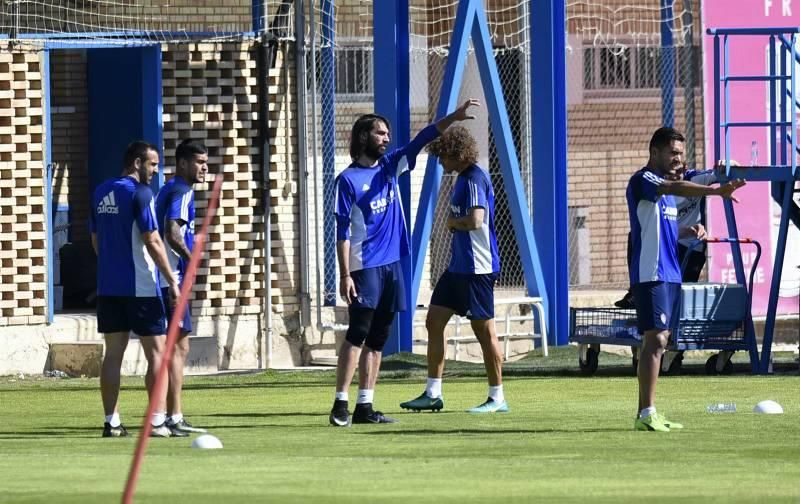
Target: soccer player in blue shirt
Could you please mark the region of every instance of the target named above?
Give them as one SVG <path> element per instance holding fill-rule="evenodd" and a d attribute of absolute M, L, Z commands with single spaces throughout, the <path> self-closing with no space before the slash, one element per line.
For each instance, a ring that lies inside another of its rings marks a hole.
<path fill-rule="evenodd" d="M 120 437 L 128 435 L 118 415 L 118 404 L 121 364 L 131 331 L 138 335 L 148 363 L 145 381 L 149 395 L 156 403 L 155 413 L 151 420 L 153 437 L 169 437 L 172 433 L 166 425 L 166 388 L 154 391 L 155 375 L 160 366 L 164 348 L 166 323 L 157 268 L 168 290 L 170 299 L 165 301 L 174 303 L 179 294 L 177 279 L 171 270 L 158 232 L 152 192 L 148 184 L 158 169 L 159 157 L 157 148 L 145 142 L 137 141 L 129 145 L 124 156 L 124 169 L 121 177 L 111 179 L 99 185 L 93 194 L 90 227 L 92 244 L 98 257 L 97 284 L 97 313 L 98 331 L 104 334 L 106 347 L 101 373 L 101 394 L 106 417 L 102 437 Z"/>
<path fill-rule="evenodd" d="M 644 336 L 637 371 L 639 385 L 638 412 L 634 425 L 635 430 L 668 432 L 672 429 L 679 429 L 683 426 L 667 419 L 655 410 L 655 394 L 661 359 L 667 345 L 673 323 L 672 317 L 680 298 L 681 273 L 677 257 L 678 226 L 677 221 L 678 213 L 673 196 L 696 197 L 715 195 L 738 202 L 732 193 L 746 183 L 741 180 L 734 180 L 714 188 L 684 180 L 669 180 L 682 168 L 685 138 L 676 129 L 664 127 L 657 130 L 652 136 L 649 147 L 650 156 L 647 165 L 633 175 L 629 182 L 626 193 L 631 228 L 632 254 L 629 271 L 636 309 L 638 331 Z"/>
<path fill-rule="evenodd" d="M 450 203 L 450 213 L 446 224 L 452 233 L 452 252 L 450 264 L 437 283 L 432 295 L 426 321 L 428 336 L 427 358 L 428 364 L 428 377 L 425 391 L 417 398 L 400 404 L 401 408 L 415 410 L 437 410 L 443 409 L 442 382 L 445 360 L 445 327 L 454 314 L 467 317 L 481 346 L 489 384 L 488 397 L 484 403 L 467 411 L 471 413 L 485 413 L 506 412 L 510 410 L 504 397 L 502 381 L 502 356 L 499 350 L 494 320 L 494 284 L 501 271 L 494 222 L 494 190 L 489 173 L 476 164 L 479 153 L 476 140 L 465 127 L 453 127 L 429 145 L 428 151 L 437 157 L 445 172 L 457 174 Z"/>
<path fill-rule="evenodd" d="M 156 199 L 156 213 L 159 230 L 165 243 L 167 258 L 181 288 L 194 245 L 195 210 L 193 184 L 204 182 L 208 169 L 208 150 L 202 143 L 187 138 L 177 146 L 175 153 L 176 168 L 174 176 L 161 188 Z M 194 427 L 182 415 L 182 391 L 184 367 L 189 350 L 189 335 L 192 330 L 191 312 L 188 306 L 179 324 L 179 333 L 169 367 L 169 385 L 167 395 L 167 425 L 174 432 L 206 432 L 205 429 Z M 168 325 L 172 319 L 173 309 L 167 305 L 166 314 Z M 162 296 L 166 298 L 166 289 L 162 286 Z"/>
<path fill-rule="evenodd" d="M 705 236 L 703 212 L 705 201 L 705 197 L 686 197 L 676 196 L 675 202 L 678 213 L 678 228 L 680 236 L 678 243 L 678 265 L 682 265 L 687 252 L 689 256 L 686 267 L 682 273 L 682 282 L 697 282 L 699 278 L 706 261 L 705 248 L 704 243 L 689 251 L 692 242 L 698 239 L 703 240 Z M 685 164 L 678 172 L 666 177 L 672 180 L 687 180 L 694 183 L 708 186 L 719 182 L 718 172 L 724 168 L 724 162 L 718 161 L 715 170 L 687 170 Z M 618 308 L 634 309 L 633 296 L 630 288 L 623 297 L 614 303 Z M 630 264 L 632 252 L 631 236 L 629 232 L 628 237 L 627 264 Z M 738 162 L 731 160 L 732 165 L 739 166 Z"/>
<path fill-rule="evenodd" d="M 330 425 L 347 427 L 351 422 L 348 406 L 348 390 L 357 364 L 359 369 L 359 392 L 351 423 L 379 424 L 396 422 L 373 408 L 374 389 L 381 360 L 381 353 L 397 311 L 405 311 L 405 292 L 400 261 L 410 250 L 398 183 L 398 176 L 414 168 L 417 155 L 423 147 L 440 135 L 454 122 L 474 118 L 467 109 L 480 104 L 475 100 L 467 100 L 452 113 L 425 128 L 408 144 L 389 151 L 390 135 L 388 120 L 376 114 L 366 114 L 357 119 L 351 130 L 350 149 L 352 164 L 337 176 L 335 214 L 337 225 L 337 253 L 340 276 L 340 294 L 348 304 L 349 328 L 339 350 L 335 399 L 329 418 Z"/>

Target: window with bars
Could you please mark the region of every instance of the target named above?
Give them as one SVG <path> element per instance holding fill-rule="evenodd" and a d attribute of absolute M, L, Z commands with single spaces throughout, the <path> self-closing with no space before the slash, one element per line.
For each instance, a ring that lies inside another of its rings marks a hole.
<path fill-rule="evenodd" d="M 583 48 L 584 62 L 583 73 L 584 89 L 588 91 L 619 90 L 646 90 L 659 88 L 661 81 L 661 60 L 663 49 L 659 46 L 627 47 L 598 47 L 591 46 Z M 699 46 L 675 47 L 675 87 L 684 87 L 690 84 L 696 87 L 700 87 L 701 71 L 701 54 Z"/>
<path fill-rule="evenodd" d="M 325 79 L 334 78 L 337 100 L 352 101 L 372 100 L 373 90 L 373 50 L 370 43 L 359 41 L 341 41 L 334 49 L 334 60 L 333 75 L 323 75 L 322 53 L 318 52 L 316 56 L 316 74 L 317 82 L 322 83 Z M 307 68 L 311 67 L 311 54 L 310 51 L 307 55 Z"/>
<path fill-rule="evenodd" d="M 335 54 L 336 62 L 336 92 L 344 98 L 357 99 L 371 99 L 373 91 L 373 50 L 370 46 L 345 45 L 336 48 Z"/>

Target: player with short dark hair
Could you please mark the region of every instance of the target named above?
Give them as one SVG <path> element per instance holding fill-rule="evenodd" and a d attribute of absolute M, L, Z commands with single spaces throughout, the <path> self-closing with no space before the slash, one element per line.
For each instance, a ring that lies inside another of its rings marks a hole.
<path fill-rule="evenodd" d="M 680 299 L 681 273 L 677 258 L 678 214 L 673 196 L 692 197 L 715 195 L 735 201 L 734 191 L 746 183 L 741 180 L 734 180 L 715 188 L 686 181 L 668 179 L 682 168 L 684 152 L 684 137 L 672 128 L 659 128 L 651 138 L 648 164 L 633 175 L 629 182 L 626 193 L 631 229 L 632 254 L 629 269 L 630 277 L 636 308 L 638 330 L 643 336 L 637 372 L 639 386 L 638 407 L 634 426 L 635 430 L 668 432 L 683 427 L 656 412 L 655 395 L 661 359 L 673 326 L 673 315 L 677 316 L 677 304 Z"/>
<path fill-rule="evenodd" d="M 427 358 L 428 364 L 428 377 L 425 391 L 417 398 L 400 404 L 401 408 L 415 410 L 439 410 L 443 408 L 442 379 L 445 362 L 445 329 L 453 314 L 469 318 L 473 331 L 481 346 L 489 384 L 488 397 L 485 402 L 466 411 L 473 413 L 507 412 L 509 408 L 504 396 L 502 381 L 502 355 L 499 349 L 494 320 L 494 285 L 501 269 L 495 230 L 494 209 L 495 194 L 489 173 L 477 165 L 478 149 L 476 140 L 465 127 L 454 127 L 430 144 L 427 151 L 437 156 L 446 173 L 457 174 L 451 197 L 447 227 L 452 232 L 451 259 L 449 266 L 439 279 L 432 295 L 426 321 L 428 336 Z"/>
<path fill-rule="evenodd" d="M 337 252 L 340 276 L 340 294 L 348 304 L 349 325 L 345 340 L 339 350 L 335 399 L 329 418 L 330 425 L 345 426 L 350 424 L 348 389 L 357 365 L 359 369 L 359 392 L 351 423 L 394 423 L 392 419 L 373 409 L 374 391 L 381 360 L 381 353 L 390 332 L 396 313 L 406 309 L 405 290 L 400 259 L 409 255 L 410 248 L 400 197 L 398 176 L 414 168 L 417 155 L 423 147 L 442 133 L 454 122 L 474 118 L 468 114 L 468 108 L 479 105 L 477 100 L 468 100 L 452 113 L 423 129 L 409 144 L 389 151 L 390 135 L 388 120 L 375 114 L 362 115 L 352 126 L 350 142 L 352 164 L 337 176 L 335 214 L 337 225 Z"/>
<path fill-rule="evenodd" d="M 150 421 L 153 426 L 152 437 L 168 437 L 173 434 L 166 425 L 166 389 L 154 390 L 156 370 L 160 367 L 164 348 L 166 323 L 157 268 L 166 286 L 170 304 L 174 303 L 179 294 L 178 283 L 170 268 L 158 230 L 152 192 L 148 184 L 158 170 L 159 156 L 157 147 L 139 140 L 129 145 L 124 156 L 124 169 L 121 177 L 111 179 L 99 185 L 93 194 L 90 221 L 91 240 L 98 257 L 97 286 L 97 311 L 98 331 L 104 334 L 106 347 L 101 373 L 101 394 L 106 417 L 102 437 L 120 437 L 128 435 L 118 413 L 120 369 L 131 331 L 138 335 L 148 364 L 145 382 L 150 397 L 156 404 L 155 412 Z"/>
<path fill-rule="evenodd" d="M 156 201 L 156 213 L 160 231 L 166 247 L 166 253 L 172 271 L 182 286 L 187 267 L 190 260 L 194 242 L 195 213 L 193 185 L 204 182 L 208 169 L 208 149 L 201 143 L 187 138 L 177 146 L 175 153 L 176 167 L 174 176 L 160 189 Z M 206 432 L 205 429 L 194 427 L 184 417 L 182 411 L 182 391 L 184 367 L 189 351 L 189 335 L 192 331 L 191 311 L 188 306 L 179 325 L 179 334 L 169 366 L 169 384 L 167 394 L 167 425 L 174 432 Z M 166 314 L 168 323 L 172 320 L 173 309 L 167 307 Z"/>

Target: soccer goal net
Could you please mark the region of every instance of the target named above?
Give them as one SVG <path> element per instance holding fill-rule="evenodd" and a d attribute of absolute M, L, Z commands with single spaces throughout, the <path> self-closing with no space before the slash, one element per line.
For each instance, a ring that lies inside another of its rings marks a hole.
<path fill-rule="evenodd" d="M 256 36 L 265 29 L 264 20 L 274 16 L 283 4 L 292 4 L 292 0 L 236 0 L 230 1 L 210 0 L 7 0 L 0 3 L 0 36 L 16 47 L 40 47 L 47 41 L 62 44 L 84 44 L 88 41 L 96 40 L 108 44 L 131 45 L 156 42 L 167 43 L 201 40 L 222 41 Z"/>

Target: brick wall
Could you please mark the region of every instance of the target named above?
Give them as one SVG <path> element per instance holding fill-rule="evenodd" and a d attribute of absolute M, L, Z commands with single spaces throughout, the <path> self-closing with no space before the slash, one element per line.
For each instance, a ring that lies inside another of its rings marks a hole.
<path fill-rule="evenodd" d="M 258 128 L 256 57 L 253 43 L 245 42 L 217 44 L 204 43 L 175 46 L 164 46 L 162 70 L 163 85 L 164 169 L 167 180 L 174 171 L 174 149 L 183 138 L 192 137 L 205 143 L 209 150 L 209 176 L 206 183 L 195 187 L 196 223 L 201 223 L 207 207 L 207 194 L 216 177 L 224 177 L 219 208 L 209 231 L 206 256 L 200 264 L 192 304 L 192 315 L 197 316 L 256 314 L 261 313 L 262 286 L 264 266 L 263 209 L 261 202 L 262 173 L 260 169 L 257 144 Z"/>
<path fill-rule="evenodd" d="M 298 178 L 298 161 L 296 122 L 298 112 L 295 92 L 297 83 L 292 45 L 283 44 L 277 53 L 274 68 L 270 68 L 268 77 L 269 113 L 268 117 L 270 197 L 271 212 L 270 219 L 271 241 L 271 299 L 273 312 L 287 314 L 297 313 L 299 309 L 300 273 L 299 269 L 300 259 L 300 204 Z"/>
<path fill-rule="evenodd" d="M 132 30 L 138 31 L 197 32 L 239 32 L 252 30 L 252 0 L 171 0 L 167 2 L 160 0 L 113 1 L 77 2 L 76 6 L 65 2 L 54 2 L 41 0 L 37 2 L 21 2 L 16 6 L 3 9 L 0 13 L 0 25 L 5 33 L 10 33 L 12 26 L 24 33 L 52 32 L 75 33 Z"/>
<path fill-rule="evenodd" d="M 631 100 L 623 102 L 586 103 L 568 108 L 568 149 L 569 205 L 590 207 L 587 222 L 590 238 L 592 285 L 612 284 L 621 285 L 627 283 L 626 249 L 629 225 L 625 194 L 627 183 L 632 173 L 646 164 L 648 157 L 648 145 L 653 132 L 661 125 L 661 102 Z M 696 129 L 696 156 L 701 163 L 704 158 L 704 139 L 702 127 Z M 703 114 L 702 100 L 698 95 L 695 99 L 695 123 L 702 126 Z M 683 114 L 675 113 L 675 127 L 682 132 L 686 128 Z M 683 110 L 683 99 L 676 99 L 676 110 Z"/>
<path fill-rule="evenodd" d="M 40 324 L 46 321 L 46 238 L 43 149 L 42 64 L 39 53 L 10 53 L 7 47 L 0 46 L 0 325 Z"/>
<path fill-rule="evenodd" d="M 89 243 L 88 223 L 90 203 L 88 169 L 88 100 L 86 80 L 86 52 L 82 50 L 66 51 L 52 51 L 50 59 L 51 81 L 50 95 L 51 99 L 52 134 L 53 202 L 54 208 L 68 206 L 71 225 L 69 229 L 69 240 L 74 243 Z"/>

